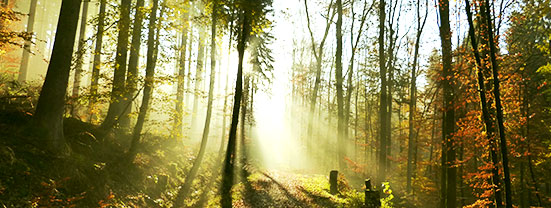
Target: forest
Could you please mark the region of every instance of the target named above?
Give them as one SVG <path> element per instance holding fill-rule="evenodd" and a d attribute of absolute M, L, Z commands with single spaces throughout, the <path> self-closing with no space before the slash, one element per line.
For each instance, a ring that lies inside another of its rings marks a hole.
<path fill-rule="evenodd" d="M 510 208 L 551 207 L 551 111 L 551 0 L 137 0 L 0 0 L 0 207 L 371 207 Z"/>

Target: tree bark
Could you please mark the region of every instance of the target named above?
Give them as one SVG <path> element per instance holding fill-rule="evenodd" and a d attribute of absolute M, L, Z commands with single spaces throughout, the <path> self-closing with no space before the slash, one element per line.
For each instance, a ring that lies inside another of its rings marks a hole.
<path fill-rule="evenodd" d="M 222 134 L 220 142 L 219 152 L 219 156 L 217 157 L 221 158 L 223 154 L 226 135 L 227 127 L 227 118 L 226 120 L 227 115 L 226 114 L 229 96 L 229 74 L 230 73 L 226 72 L 226 79 L 224 93 L 224 100 L 222 116 Z M 229 69 L 230 62 L 230 58 L 232 46 L 233 30 L 230 29 L 228 39 L 228 52 L 227 69 Z M 235 15 L 235 14 L 234 10 L 231 15 L 231 19 L 233 19 Z M 233 26 L 234 22 L 232 21 L 229 28 L 233 28 Z"/>
<path fill-rule="evenodd" d="M 349 62 L 348 69 L 348 73 L 346 97 L 344 107 L 345 105 L 344 114 L 344 139 L 346 142 L 349 138 L 349 127 L 351 102 L 352 94 L 354 90 L 353 81 L 354 68 L 355 58 L 355 54 L 359 43 L 362 36 L 363 28 L 367 15 L 372 7 L 368 11 L 367 5 L 367 1 L 364 2 L 360 24 L 359 31 L 355 39 L 354 36 L 354 20 L 355 22 L 354 15 L 354 4 L 353 6 L 354 1 L 353 0 L 351 8 L 353 16 L 352 17 L 352 22 L 350 30 L 351 56 Z"/>
<path fill-rule="evenodd" d="M 211 67 L 209 83 L 209 88 L 207 105 L 207 109 L 205 121 L 200 148 L 199 152 L 196 158 L 188 175 L 187 175 L 182 188 L 178 192 L 176 199 L 175 206 L 178 207 L 183 206 L 184 200 L 187 196 L 191 187 L 192 183 L 196 176 L 199 170 L 205 154 L 208 141 L 212 111 L 213 98 L 214 94 L 214 86 L 216 70 L 216 30 L 217 6 L 217 1 L 215 0 L 213 2 L 213 9 L 211 19 L 211 51 L 210 55 Z"/>
<path fill-rule="evenodd" d="M 74 80 L 73 85 L 72 98 L 78 98 L 80 90 L 80 85 L 83 69 L 84 55 L 85 57 L 86 51 L 85 47 L 86 39 L 87 16 L 88 13 L 89 1 L 84 1 L 82 4 L 82 12 L 80 26 L 79 37 L 80 41 L 79 39 L 76 55 Z M 78 110 L 73 110 L 73 116 L 78 116 Z M 77 107 L 79 106 L 74 106 Z"/>
<path fill-rule="evenodd" d="M 250 31 L 250 27 L 248 17 L 248 13 L 244 11 L 242 20 L 241 31 L 239 37 L 239 42 L 237 47 L 239 56 L 239 60 L 238 67 L 233 108 L 232 113 L 232 117 L 227 148 L 224 163 L 222 179 L 221 196 L 221 206 L 224 208 L 231 208 L 232 206 L 231 189 L 233 185 L 235 155 L 236 139 L 237 127 L 239 119 L 239 114 L 243 88 L 242 90 L 243 74 L 243 59 L 246 46 Z"/>
<path fill-rule="evenodd" d="M 417 143 L 414 143 L 414 138 L 416 133 L 414 130 L 414 123 L 416 108 L 416 75 L 417 77 L 416 71 L 417 67 L 420 43 L 420 39 L 425 25 L 428 14 L 428 8 L 426 8 L 426 12 L 424 17 L 423 22 L 421 22 L 420 11 L 420 2 L 417 2 L 416 12 L 417 14 L 417 31 L 414 49 L 414 53 L 412 69 L 411 73 L 410 90 L 409 115 L 409 121 L 408 144 L 408 152 L 407 173 L 406 192 L 409 193 L 411 192 L 411 181 L 413 174 L 414 170 L 413 169 L 414 147 L 417 148 Z M 428 0 L 426 4 L 428 7 Z"/>
<path fill-rule="evenodd" d="M 344 170 L 345 168 L 344 158 L 344 154 L 343 150 L 345 146 L 343 139 L 344 135 L 345 128 L 344 119 L 343 86 L 342 63 L 342 14 L 343 16 L 342 7 L 342 0 L 336 0 L 337 11 L 336 34 L 337 45 L 336 50 L 335 61 L 336 67 L 335 74 L 337 97 L 337 135 L 337 153 L 338 165 L 339 169 Z"/>
<path fill-rule="evenodd" d="M 185 65 L 186 51 L 187 41 L 188 37 L 187 36 L 189 24 L 189 15 L 186 9 L 189 8 L 184 7 L 183 21 L 182 32 L 182 38 L 179 51 L 180 51 L 180 55 L 178 75 L 178 80 L 176 96 L 175 116 L 174 123 L 173 135 L 174 139 L 180 139 L 183 135 L 183 118 L 184 112 L 183 108 L 184 104 L 184 100 L 185 80 L 186 76 Z"/>
<path fill-rule="evenodd" d="M 90 95 L 90 102 L 89 107 L 91 115 L 90 121 L 93 121 L 96 113 L 94 113 L 96 107 L 95 106 L 97 100 L 98 92 L 98 86 L 100 73 L 101 63 L 101 55 L 103 43 L 104 24 L 105 18 L 106 0 L 100 0 L 100 4 L 98 18 L 97 30 L 96 43 L 94 53 L 93 67 L 91 76 Z"/>
<path fill-rule="evenodd" d="M 204 35 L 204 29 L 200 28 L 199 31 L 198 47 L 197 66 L 196 64 L 195 82 L 194 97 L 192 109 L 191 132 L 194 132 L 196 128 L 196 122 L 198 113 L 199 103 L 201 91 L 202 78 L 204 69 L 204 65 L 203 65 L 205 53 L 205 39 L 203 33 Z"/>
<path fill-rule="evenodd" d="M 493 167 L 492 168 L 492 180 L 496 207 L 503 207 L 502 202 L 502 190 L 500 184 L 500 177 L 498 171 L 498 166 L 499 162 L 496 153 L 497 149 L 495 141 L 495 132 L 493 124 L 491 120 L 490 115 L 487 104 L 486 93 L 485 80 L 483 72 L 483 65 L 481 61 L 481 57 L 478 48 L 478 43 L 476 42 L 476 38 L 475 33 L 470 6 L 470 2 L 467 0 L 465 0 L 466 5 L 466 9 L 467 18 L 469 25 L 469 34 L 472 48 L 473 56 L 474 54 L 477 70 L 478 88 L 480 100 L 483 120 L 485 125 L 486 135 L 490 145 L 490 149 L 489 152 Z"/>
<path fill-rule="evenodd" d="M 507 148 L 507 144 L 505 132 L 503 111 L 501 102 L 500 93 L 499 67 L 496 56 L 497 50 L 495 43 L 493 29 L 492 17 L 490 11 L 490 7 L 489 0 L 484 0 L 485 7 L 484 12 L 486 17 L 487 31 L 488 31 L 487 35 L 490 47 L 490 58 L 492 69 L 493 82 L 494 88 L 493 90 L 497 114 L 498 132 L 499 130 L 501 152 L 503 168 L 504 175 L 505 191 L 505 200 L 507 208 L 513 208 L 512 199 L 511 181 L 510 174 Z"/>
<path fill-rule="evenodd" d="M 133 98 L 137 92 L 139 59 L 141 44 L 141 39 L 142 29 L 144 14 L 143 10 L 144 4 L 144 0 L 136 0 L 136 11 L 135 18 L 133 24 L 132 38 L 131 43 L 130 52 L 126 82 L 126 90 L 124 96 L 123 107 L 124 105 L 125 110 L 124 114 L 120 123 L 121 127 L 126 128 L 130 125 L 130 113 L 132 113 Z"/>
<path fill-rule="evenodd" d="M 22 82 L 26 81 L 28 72 L 28 65 L 29 61 L 32 42 L 32 40 L 27 40 L 29 41 L 25 41 L 19 72 L 18 78 L 18 82 Z M 33 33 L 34 29 L 34 24 L 36 15 L 36 11 L 37 1 L 39 0 L 31 0 L 29 12 L 26 32 L 29 33 Z"/>
<path fill-rule="evenodd" d="M 443 112 L 442 137 L 445 144 L 442 151 L 443 157 L 445 153 L 445 163 L 446 181 L 446 188 L 445 205 L 449 208 L 456 208 L 456 172 L 455 161 L 456 157 L 455 146 L 453 140 L 453 136 L 455 125 L 454 104 L 453 106 L 454 94 L 452 64 L 452 53 L 451 34 L 449 16 L 449 0 L 440 0 L 438 6 L 440 17 L 440 32 L 442 51 L 442 73 L 443 81 L 442 79 L 443 93 Z"/>
<path fill-rule="evenodd" d="M 52 54 L 43 86 L 38 101 L 36 111 L 33 117 L 33 121 L 35 128 L 39 131 L 35 133 L 40 136 L 45 143 L 46 148 L 55 155 L 65 156 L 71 152 L 65 141 L 63 131 L 64 106 L 71 64 L 71 58 L 73 51 L 81 1 L 79 0 L 62 0 L 61 7 Z"/>
<path fill-rule="evenodd" d="M 315 81 L 314 86 L 310 100 L 310 112 L 309 116 L 307 134 L 309 138 L 308 139 L 309 145 L 312 141 L 311 140 L 313 124 L 313 119 L 314 113 L 316 106 L 316 102 L 318 95 L 319 88 L 321 81 L 322 66 L 323 60 L 325 42 L 328 36 L 330 28 L 336 12 L 333 10 L 331 17 L 326 19 L 326 25 L 323 37 L 318 48 L 316 45 L 313 32 L 311 29 L 307 0 L 304 1 L 307 21 L 307 26 L 309 31 L 312 47 L 313 54 L 316 60 L 316 64 Z M 325 16 L 329 16 L 329 14 L 333 5 L 333 1 L 331 0 Z M 310 149 L 311 145 L 306 146 Z"/>
<path fill-rule="evenodd" d="M 159 41 L 159 36 L 160 24 L 158 25 L 157 21 L 158 0 L 152 0 L 153 5 L 149 19 L 149 28 L 147 44 L 146 73 L 144 86 L 143 91 L 143 97 L 138 116 L 133 132 L 131 145 L 128 152 L 130 160 L 128 160 L 132 162 L 137 153 L 137 149 L 139 145 L 140 141 L 141 134 L 145 120 L 148 111 L 154 85 L 154 77 L 157 58 Z M 160 18 L 162 15 L 162 8 L 161 10 Z"/>
<path fill-rule="evenodd" d="M 115 59 L 114 72 L 110 103 L 106 117 L 101 126 L 102 130 L 107 130 L 112 129 L 123 112 L 124 105 L 122 101 L 124 96 L 126 81 L 127 58 L 129 34 L 131 0 L 121 0 L 120 11 L 120 18 L 118 25 L 119 33 L 117 39 L 117 47 Z"/>
<path fill-rule="evenodd" d="M 385 0 L 380 0 L 379 7 L 379 36 L 378 40 L 379 42 L 379 70 L 381 86 L 380 89 L 379 124 L 380 122 L 379 135 L 379 143 L 378 170 L 378 177 L 379 182 L 383 182 L 385 180 L 387 153 L 387 116 L 388 112 L 387 99 L 387 75 L 384 44 L 385 24 L 386 15 L 385 10 Z"/>

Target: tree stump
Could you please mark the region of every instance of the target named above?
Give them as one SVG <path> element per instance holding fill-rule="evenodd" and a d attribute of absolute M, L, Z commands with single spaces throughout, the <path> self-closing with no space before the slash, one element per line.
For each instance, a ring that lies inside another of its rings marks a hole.
<path fill-rule="evenodd" d="M 330 186 L 330 193 L 334 195 L 338 193 L 338 172 L 337 170 L 334 170 L 330 171 L 330 176 L 329 180 Z"/>
<path fill-rule="evenodd" d="M 366 179 L 365 182 L 366 189 L 365 192 L 365 203 L 366 207 L 371 208 L 378 208 L 381 206 L 380 197 L 380 193 L 372 188 L 370 179 Z"/>

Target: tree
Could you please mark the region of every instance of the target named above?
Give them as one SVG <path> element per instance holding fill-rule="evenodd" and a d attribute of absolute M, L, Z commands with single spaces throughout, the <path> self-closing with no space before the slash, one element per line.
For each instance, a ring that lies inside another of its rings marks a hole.
<path fill-rule="evenodd" d="M 153 89 L 154 85 L 154 77 L 158 51 L 160 33 L 155 31 L 160 29 L 160 24 L 157 20 L 157 12 L 159 3 L 158 0 L 152 0 L 152 6 L 151 13 L 149 17 L 149 28 L 147 43 L 147 57 L 145 82 L 144 85 L 142 102 L 140 108 L 137 120 L 133 132 L 131 145 L 128 152 L 129 154 L 129 161 L 133 161 L 134 158 L 137 153 L 137 149 L 140 142 L 141 133 L 149 107 Z M 159 16 L 162 17 L 162 8 Z"/>
<path fill-rule="evenodd" d="M 90 96 L 89 107 L 91 111 L 91 121 L 94 116 L 92 110 L 95 109 L 95 105 L 97 100 L 98 92 L 98 88 L 100 72 L 101 64 L 101 55 L 103 43 L 104 24 L 105 20 L 106 0 L 100 0 L 97 29 L 96 42 L 94 52 L 93 67 L 91 77 L 90 92 Z"/>
<path fill-rule="evenodd" d="M 442 75 L 443 101 L 442 134 L 443 143 L 442 152 L 443 164 L 443 171 L 445 171 L 445 176 L 442 180 L 442 187 L 445 183 L 445 190 L 440 190 L 447 195 L 440 199 L 445 202 L 444 205 L 449 208 L 456 208 L 456 169 L 455 165 L 456 155 L 453 139 L 453 134 L 455 126 L 454 107 L 454 93 L 452 65 L 452 53 L 451 34 L 449 16 L 449 0 L 440 0 L 438 6 L 440 19 L 440 28 L 439 26 L 442 51 Z"/>
<path fill-rule="evenodd" d="M 304 1 L 307 21 L 307 25 L 310 36 L 312 48 L 312 51 L 316 60 L 316 64 L 315 81 L 314 87 L 312 90 L 312 94 L 310 100 L 310 111 L 308 123 L 308 128 L 307 132 L 308 136 L 312 136 L 313 120 L 314 113 L 316 106 L 316 102 L 318 95 L 319 88 L 321 81 L 322 66 L 324 51 L 325 42 L 328 36 L 330 28 L 336 12 L 333 8 L 333 11 L 331 17 L 326 19 L 326 25 L 323 37 L 320 42 L 318 47 L 315 42 L 314 35 L 310 25 L 310 20 L 307 0 Z M 326 16 L 329 16 L 330 11 L 333 6 L 333 1 L 331 1 L 327 9 Z M 310 145 L 307 147 L 310 148 Z"/>
<path fill-rule="evenodd" d="M 493 90 L 496 110 L 497 112 L 497 118 L 498 128 L 500 139 L 500 144 L 502 160 L 504 176 L 505 188 L 505 200 L 507 208 L 513 208 L 512 199 L 511 182 L 508 157 L 507 145 L 504 122 L 503 109 L 501 102 L 500 84 L 499 73 L 499 65 L 496 57 L 497 49 L 495 44 L 493 26 L 493 19 L 491 15 L 490 8 L 491 10 L 489 0 L 484 0 L 484 14 L 483 14 L 486 18 L 486 25 L 488 29 L 487 37 L 489 42 L 490 50 L 490 60 L 492 69 L 493 83 Z"/>
<path fill-rule="evenodd" d="M 185 69 L 186 49 L 187 41 L 188 37 L 187 37 L 189 25 L 189 15 L 187 11 L 189 8 L 185 6 L 184 7 L 182 31 L 182 38 L 179 51 L 180 55 L 178 75 L 177 79 L 178 79 L 176 98 L 174 125 L 173 134 L 174 138 L 179 138 L 182 136 L 183 120 L 183 113 L 184 101 L 185 79 L 186 73 Z"/>
<path fill-rule="evenodd" d="M 19 82 L 23 82 L 26 81 L 26 76 L 27 78 L 29 60 L 31 49 L 32 40 L 29 40 L 25 42 L 23 49 L 23 56 L 22 54 L 20 69 L 18 79 Z M 33 33 L 34 29 L 34 25 L 36 14 L 36 8 L 38 0 L 31 0 L 29 12 L 28 17 L 27 29 L 27 33 Z"/>
<path fill-rule="evenodd" d="M 132 37 L 130 49 L 130 53 L 128 65 L 128 69 L 126 77 L 126 90 L 124 94 L 123 107 L 125 112 L 120 123 L 123 128 L 128 127 L 130 122 L 130 114 L 132 111 L 132 106 L 133 98 L 137 92 L 138 74 L 139 57 L 140 53 L 142 28 L 144 15 L 144 0 L 136 0 L 136 11 L 134 20 L 133 25 Z"/>
<path fill-rule="evenodd" d="M 416 79 L 417 77 L 416 70 L 418 66 L 418 59 L 420 43 L 421 36 L 427 19 L 428 13 L 428 1 L 425 1 L 425 14 L 421 23 L 420 8 L 421 3 L 419 0 L 416 7 L 417 21 L 417 28 L 414 49 L 413 63 L 411 67 L 410 95 L 409 108 L 409 124 L 408 147 L 408 152 L 407 171 L 406 175 L 407 179 L 406 184 L 406 192 L 411 192 L 411 181 L 413 173 L 414 149 L 417 145 L 414 141 L 415 134 L 414 130 L 414 126 L 415 122 L 414 119 L 417 106 L 416 103 L 417 99 L 416 95 L 417 91 L 416 84 Z"/>
<path fill-rule="evenodd" d="M 387 93 L 387 72 L 386 67 L 384 41 L 386 13 L 385 12 L 385 0 L 380 0 L 379 7 L 379 36 L 378 40 L 379 48 L 379 73 L 381 85 L 380 84 L 379 117 L 379 148 L 378 175 L 377 177 L 379 181 L 384 181 L 385 177 L 387 160 L 387 152 L 388 130 L 387 119 L 388 109 L 387 100 L 388 102 Z"/>
<path fill-rule="evenodd" d="M 185 198 L 186 198 L 191 188 L 192 183 L 196 176 L 199 170 L 201 164 L 203 160 L 204 155 L 206 151 L 208 139 L 210 128 L 210 124 L 211 120 L 214 91 L 214 86 L 216 70 L 216 31 L 217 21 L 218 4 L 217 0 L 213 0 L 212 4 L 211 29 L 211 51 L 210 55 L 211 67 L 209 83 L 209 88 L 206 115 L 199 152 L 194 162 L 190 171 L 187 175 L 183 185 L 178 192 L 177 198 L 175 202 L 176 206 L 182 206 Z"/>
<path fill-rule="evenodd" d="M 202 96 L 200 96 L 202 87 L 201 89 L 204 70 L 205 46 L 205 32 L 203 27 L 199 26 L 198 50 L 197 55 L 197 62 L 195 76 L 194 97 L 192 106 L 192 110 L 191 129 L 192 132 L 196 130 L 197 116 L 199 112 L 198 110 L 199 106 L 199 101 Z"/>
<path fill-rule="evenodd" d="M 353 79 L 355 58 L 356 53 L 360 39 L 362 36 L 363 29 L 368 13 L 371 11 L 373 4 L 368 10 L 367 5 L 367 1 L 364 1 L 361 19 L 360 20 L 360 24 L 357 36 L 354 38 L 354 24 L 355 20 L 354 5 L 354 1 L 351 1 L 352 6 L 351 7 L 352 17 L 352 21 L 350 31 L 351 56 L 349 61 L 348 70 L 348 75 L 347 92 L 344 107 L 345 105 L 344 114 L 344 124 L 345 122 L 344 128 L 345 128 L 344 132 L 344 136 L 345 142 L 350 137 L 348 136 L 349 132 L 348 129 L 350 117 L 350 110 L 352 93 L 354 89 L 353 83 Z"/>
<path fill-rule="evenodd" d="M 81 0 L 63 0 L 61 7 L 52 54 L 43 86 L 41 90 L 33 120 L 34 125 L 38 130 L 37 134 L 41 135 L 45 142 L 48 149 L 55 154 L 60 155 L 69 154 L 69 150 L 64 138 L 63 129 L 63 125 L 65 98 L 68 82 L 71 65 L 71 55 L 72 57 Z"/>
<path fill-rule="evenodd" d="M 84 56 L 86 52 L 85 46 L 86 40 L 87 16 L 88 13 L 89 1 L 84 1 L 82 5 L 82 12 L 80 26 L 79 36 L 79 40 L 76 55 L 74 80 L 73 85 L 72 97 L 76 99 L 79 95 L 80 85 L 83 69 Z M 72 111 L 74 117 L 78 114 L 78 111 Z"/>
<path fill-rule="evenodd" d="M 232 207 L 231 190 L 233 184 L 235 156 L 237 127 L 239 118 L 239 113 L 241 104 L 243 75 L 243 58 L 246 45 L 250 31 L 248 12 L 251 11 L 244 10 L 241 15 L 242 20 L 240 26 L 241 30 L 239 34 L 238 46 L 237 46 L 239 57 L 237 76 L 235 87 L 234 101 L 233 106 L 229 137 L 224 161 L 221 194 L 222 195 L 221 204 L 223 208 L 228 208 Z"/>
<path fill-rule="evenodd" d="M 495 132 L 493 124 L 490 117 L 490 113 L 488 109 L 486 95 L 485 79 L 483 71 L 484 71 L 481 57 L 479 52 L 478 45 L 475 34 L 474 24 L 472 19 L 472 15 L 470 7 L 470 2 L 467 0 L 465 0 L 466 8 L 465 8 L 469 25 L 469 33 L 472 49 L 473 54 L 475 58 L 475 62 L 477 70 L 478 89 L 479 93 L 482 115 L 485 124 L 486 136 L 490 144 L 490 157 L 492 161 L 492 180 L 496 207 L 502 207 L 502 190 L 500 184 L 500 177 L 498 171 L 498 164 L 499 162 L 496 153 L 497 149 L 495 141 Z"/>
<path fill-rule="evenodd" d="M 338 165 L 339 169 L 345 169 L 344 158 L 344 136 L 345 126 L 344 119 L 343 86 L 342 63 L 342 19 L 343 14 L 342 9 L 342 0 L 336 0 L 337 11 L 336 34 L 336 50 L 335 59 L 336 69 L 335 74 L 337 97 L 337 135 L 337 149 Z"/>
<path fill-rule="evenodd" d="M 243 88 L 243 60 L 244 54 L 249 38 L 251 31 L 261 31 L 270 25 L 266 18 L 266 14 L 269 12 L 268 7 L 272 4 L 271 0 L 254 1 L 250 0 L 235 1 L 236 5 L 235 8 L 238 8 L 242 11 L 238 11 L 239 21 L 236 25 L 238 30 L 237 47 L 239 57 L 238 64 L 237 77 L 235 86 L 235 90 L 231 124 L 224 162 L 223 169 L 221 191 L 221 206 L 224 208 L 232 207 L 231 190 L 233 185 L 234 169 L 236 146 L 236 136 L 240 110 Z"/>
<path fill-rule="evenodd" d="M 101 126 L 102 130 L 109 130 L 116 124 L 124 109 L 123 102 L 126 78 L 125 73 L 126 75 L 128 45 L 130 20 L 130 14 L 131 0 L 121 0 L 120 11 L 120 19 L 118 22 L 119 33 L 117 39 L 117 48 L 115 58 L 114 72 L 110 102 L 107 114 Z"/>

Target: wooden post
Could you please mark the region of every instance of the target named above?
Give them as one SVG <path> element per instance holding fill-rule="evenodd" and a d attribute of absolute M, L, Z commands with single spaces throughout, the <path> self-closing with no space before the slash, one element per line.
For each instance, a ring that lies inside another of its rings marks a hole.
<path fill-rule="evenodd" d="M 337 180 L 338 176 L 338 172 L 337 170 L 333 170 L 331 171 L 330 172 L 330 177 L 329 181 L 330 183 L 330 193 L 334 195 L 338 193 L 338 187 L 337 189 L 338 182 Z"/>
<path fill-rule="evenodd" d="M 371 185 L 371 180 L 366 178 L 365 183 L 366 188 L 365 193 L 365 204 L 367 208 L 379 208 L 381 205 L 380 198 L 380 194 L 379 192 L 374 190 Z"/>

